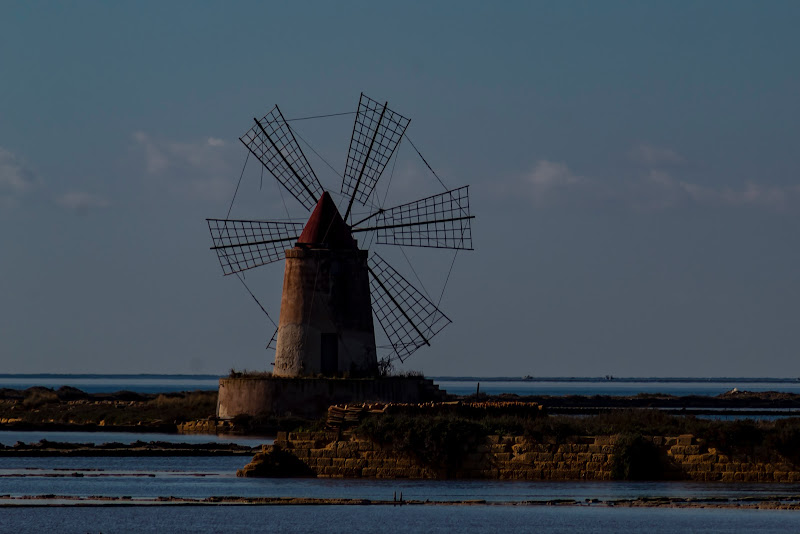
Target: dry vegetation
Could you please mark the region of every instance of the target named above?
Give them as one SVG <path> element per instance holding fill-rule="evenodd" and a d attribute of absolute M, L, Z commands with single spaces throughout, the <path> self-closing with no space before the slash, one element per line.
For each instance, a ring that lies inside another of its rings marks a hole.
<path fill-rule="evenodd" d="M 0 390 L 0 418 L 15 424 L 76 424 L 81 425 L 94 424 L 127 426 L 142 425 L 172 425 L 186 421 L 213 417 L 216 409 L 217 391 L 200 391 L 158 394 L 142 394 L 125 391 L 109 394 L 88 394 L 74 388 L 64 387 L 57 390 L 39 387 L 25 390 Z"/>

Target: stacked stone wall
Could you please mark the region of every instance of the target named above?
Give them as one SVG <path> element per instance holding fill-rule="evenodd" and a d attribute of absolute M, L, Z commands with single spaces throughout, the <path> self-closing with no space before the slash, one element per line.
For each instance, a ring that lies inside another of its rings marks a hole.
<path fill-rule="evenodd" d="M 239 476 L 270 476 L 260 469 L 261 462 L 275 447 L 296 457 L 317 477 L 344 478 L 417 478 L 421 479 L 450 478 L 519 480 L 611 480 L 617 436 L 600 436 L 576 438 L 567 443 L 542 443 L 525 436 L 488 436 L 485 441 L 465 450 L 459 468 L 448 473 L 439 467 L 423 465 L 414 455 L 400 453 L 370 440 L 347 433 L 325 432 L 280 433 L 273 446 L 268 446 L 247 466 L 238 472 Z M 787 461 L 770 462 L 734 459 L 706 445 L 691 434 L 674 437 L 655 437 L 651 438 L 668 465 L 667 478 L 700 481 L 741 482 L 800 482 L 800 469 Z"/>
<path fill-rule="evenodd" d="M 779 459 L 772 461 L 761 461 L 749 459 L 735 458 L 721 452 L 714 448 L 705 446 L 702 440 L 698 440 L 690 435 L 685 435 L 675 438 L 662 438 L 664 447 L 670 459 L 679 466 L 687 479 L 697 481 L 741 482 L 800 482 L 800 468 L 786 459 Z"/>
<path fill-rule="evenodd" d="M 177 424 L 176 426 L 178 433 L 185 434 L 201 433 L 202 434 L 211 434 L 232 432 L 234 429 L 234 424 L 230 421 L 225 421 L 210 419 L 204 420 L 189 421 Z"/>

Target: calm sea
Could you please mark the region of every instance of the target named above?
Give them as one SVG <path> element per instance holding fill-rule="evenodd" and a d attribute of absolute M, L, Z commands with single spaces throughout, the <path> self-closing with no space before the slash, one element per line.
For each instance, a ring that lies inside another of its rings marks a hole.
<path fill-rule="evenodd" d="M 783 534 L 800 530 L 800 514 L 784 511 L 766 511 L 706 509 L 656 509 L 577 507 L 476 506 L 466 507 L 434 506 L 416 507 L 308 506 L 226 506 L 204 507 L 171 506 L 141 508 L 136 506 L 123 508 L 85 507 L 32 509 L 28 508 L 5 509 L 0 512 L 0 531 L 25 533 L 58 532 L 70 533 L 103 532 L 260 532 L 301 533 L 322 532 L 351 534 L 380 532 L 417 533 L 535 532 L 577 534 L 644 532 L 651 534 L 699 533 L 717 534 L 746 533 L 766 533 Z"/>

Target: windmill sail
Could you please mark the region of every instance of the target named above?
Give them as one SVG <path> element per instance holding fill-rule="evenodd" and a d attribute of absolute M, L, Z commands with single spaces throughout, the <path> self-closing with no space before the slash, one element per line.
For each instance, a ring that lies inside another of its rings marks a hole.
<path fill-rule="evenodd" d="M 416 289 L 381 257 L 373 252 L 368 261 L 373 311 L 387 336 L 397 357 L 401 362 L 423 345 L 429 345 L 429 340 L 451 322 L 432 302 Z"/>
<path fill-rule="evenodd" d="M 351 197 L 344 217 L 347 221 L 354 200 L 358 200 L 363 206 L 367 204 L 370 196 L 385 167 L 405 132 L 410 120 L 389 109 L 387 104 L 381 104 L 371 99 L 362 93 L 360 99 L 348 153 L 341 191 L 345 195 Z"/>
<path fill-rule="evenodd" d="M 283 259 L 283 251 L 295 242 L 302 231 L 303 225 L 298 223 L 267 221 L 253 221 L 218 219 L 207 219 L 213 243 L 211 249 L 216 251 L 225 276 L 231 274 L 274 262 Z"/>
<path fill-rule="evenodd" d="M 239 139 L 248 149 L 281 184 L 308 210 L 312 208 L 323 192 L 323 188 L 297 142 L 291 129 L 276 105 L 270 112 L 261 119 L 254 119 L 256 124 Z"/>
<path fill-rule="evenodd" d="M 352 232 L 377 231 L 377 244 L 472 250 L 471 221 L 475 216 L 470 215 L 468 185 L 450 191 L 384 210 L 380 210 L 374 214 L 358 222 Z M 373 217 L 375 221 L 369 226 L 357 227 Z"/>

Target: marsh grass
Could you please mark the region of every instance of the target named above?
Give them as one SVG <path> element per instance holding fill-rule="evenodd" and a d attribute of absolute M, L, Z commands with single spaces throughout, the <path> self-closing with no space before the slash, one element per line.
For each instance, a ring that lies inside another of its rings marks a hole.
<path fill-rule="evenodd" d="M 47 423 L 98 424 L 102 421 L 106 425 L 169 424 L 214 417 L 216 409 L 217 391 L 199 391 L 161 394 L 156 396 L 127 392 L 121 392 L 91 396 L 85 393 L 82 399 L 74 399 L 75 394 L 71 392 L 69 400 L 60 398 L 58 392 L 44 388 L 31 388 L 24 392 L 24 398 L 6 398 L 0 402 L 0 417 L 18 419 L 24 423 L 36 424 Z"/>

